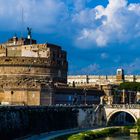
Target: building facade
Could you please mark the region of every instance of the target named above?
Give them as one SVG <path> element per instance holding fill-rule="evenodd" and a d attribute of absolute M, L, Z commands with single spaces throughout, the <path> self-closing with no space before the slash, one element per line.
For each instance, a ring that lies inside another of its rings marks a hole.
<path fill-rule="evenodd" d="M 103 91 L 104 90 L 95 89 L 97 88 L 81 88 L 65 87 L 59 87 L 55 88 L 54 100 L 53 101 L 55 105 L 59 104 L 60 106 L 60 104 L 71 105 L 86 105 L 99 104 L 100 102 L 100 98 L 105 95 Z"/>
<path fill-rule="evenodd" d="M 84 75 L 68 76 L 68 83 L 70 86 L 81 87 L 96 87 L 99 89 L 104 91 L 105 95 L 103 98 L 106 104 L 113 104 L 111 103 L 118 104 L 131 104 L 140 103 L 140 93 L 138 92 L 132 91 L 128 91 L 118 90 L 118 85 L 123 82 L 140 82 L 140 76 L 138 75 L 125 75 L 123 69 L 118 69 L 117 68 L 116 75 Z"/>
<path fill-rule="evenodd" d="M 68 77 L 68 81 L 67 81 L 70 86 L 74 85 L 73 84 L 73 83 L 77 86 L 87 85 L 91 86 L 90 85 L 92 86 L 101 85 L 107 85 L 111 84 L 109 85 L 119 84 L 123 82 L 140 82 L 140 75 L 124 75 L 124 70 L 122 69 L 117 69 L 116 75 L 69 75 Z"/>

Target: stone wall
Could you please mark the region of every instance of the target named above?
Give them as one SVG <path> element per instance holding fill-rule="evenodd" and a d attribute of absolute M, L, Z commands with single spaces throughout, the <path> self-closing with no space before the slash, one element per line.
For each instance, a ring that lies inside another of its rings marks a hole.
<path fill-rule="evenodd" d="M 40 91 L 34 90 L 36 91 L 25 90 L 23 89 L 17 90 L 17 88 L 15 89 L 9 89 L 8 91 L 8 89 L 4 91 L 0 91 L 0 103 L 3 105 L 7 104 L 7 105 L 11 104 L 12 105 L 40 105 Z"/>
<path fill-rule="evenodd" d="M 106 124 L 106 119 L 107 121 L 105 114 L 104 108 L 103 108 L 100 106 L 95 106 L 91 108 L 82 109 L 84 108 L 79 108 L 78 111 L 78 127 L 81 128 L 88 128 L 96 126 L 100 126 L 98 127 L 105 126 Z"/>
<path fill-rule="evenodd" d="M 48 132 L 52 131 L 68 129 L 75 128 L 86 128 L 93 127 L 99 125 L 103 125 L 102 120 L 103 119 L 99 119 L 103 116 L 101 112 L 102 112 L 100 108 L 97 108 L 97 106 L 77 107 L 55 107 L 57 106 L 51 107 L 23 107 L 15 107 L 17 106 L 9 107 L 2 107 L 1 105 L 0 110 L 0 137 L 4 139 L 12 139 L 18 137 L 20 137 L 31 134 L 31 135 L 36 134 L 38 134 L 44 132 Z M 100 117 L 96 117 L 99 116 L 101 116 Z"/>
<path fill-rule="evenodd" d="M 19 77 L 23 77 L 27 76 L 28 78 L 31 77 L 32 79 L 36 79 L 39 78 L 42 80 L 48 78 L 46 79 L 52 80 L 55 84 L 55 82 L 66 83 L 67 81 L 67 62 L 63 63 L 63 65 L 59 65 L 59 64 L 49 60 L 45 58 L 34 58 L 16 57 L 2 57 L 0 60 L 0 82 L 4 77 L 6 81 L 7 77 L 12 77 L 12 78 L 17 76 Z"/>
<path fill-rule="evenodd" d="M 71 108 L 62 108 L 60 107 L 59 109 L 54 107 L 0 107 L 0 137 L 4 139 L 12 139 L 16 137 L 19 137 L 30 134 L 38 134 L 42 132 L 46 132 L 64 129 L 67 129 L 77 127 L 77 120 L 76 118 L 77 114 L 76 110 L 74 110 Z"/>
<path fill-rule="evenodd" d="M 43 85 L 47 86 L 44 88 L 48 88 L 48 85 L 53 82 L 53 83 L 57 83 L 57 82 L 65 84 L 67 80 L 67 62 L 62 64 L 64 65 L 63 66 L 58 64 L 59 63 L 52 63 L 52 60 L 47 60 L 49 59 L 45 58 L 17 57 L 1 57 L 0 60 L 0 103 L 3 104 L 3 103 L 23 105 L 47 105 L 48 101 L 44 104 L 48 95 L 48 92 L 45 92 L 45 97 L 41 91 L 42 85 Z"/>

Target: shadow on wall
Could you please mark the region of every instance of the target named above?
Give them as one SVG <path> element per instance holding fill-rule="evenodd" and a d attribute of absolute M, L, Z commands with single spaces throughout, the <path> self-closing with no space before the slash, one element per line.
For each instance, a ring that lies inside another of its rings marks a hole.
<path fill-rule="evenodd" d="M 45 132 L 60 130 L 64 129 L 68 129 L 77 127 L 77 110 L 75 110 L 71 107 L 46 107 L 0 107 L 0 137 L 7 140 L 10 139 L 12 139 L 24 136 L 30 134 L 37 134 Z"/>
<path fill-rule="evenodd" d="M 78 127 L 81 128 L 86 128 L 98 126 L 105 126 L 107 121 L 105 110 L 103 106 L 101 105 L 97 106 L 93 106 L 93 108 L 85 109 L 79 109 L 78 116 Z"/>
<path fill-rule="evenodd" d="M 102 126 L 106 124 L 106 117 L 105 115 L 103 106 L 98 106 L 94 105 L 96 106 L 90 106 L 83 107 L 73 106 L 66 107 L 68 106 L 42 106 L 38 107 L 32 106 L 3 106 L 0 107 L 0 137 L 7 140 L 16 138 L 31 134 L 33 135 L 35 134 L 39 134 L 44 132 L 48 132 L 52 131 L 69 129 L 76 128 L 87 128 L 97 126 Z"/>

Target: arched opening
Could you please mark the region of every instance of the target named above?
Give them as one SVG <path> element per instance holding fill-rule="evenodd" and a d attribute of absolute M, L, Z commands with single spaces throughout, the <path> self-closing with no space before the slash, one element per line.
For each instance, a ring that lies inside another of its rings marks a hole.
<path fill-rule="evenodd" d="M 118 112 L 117 112 L 110 116 L 109 120 L 108 121 L 108 125 L 113 126 L 119 126 L 134 125 L 135 123 L 135 118 L 129 113 L 124 111 L 120 111 Z"/>

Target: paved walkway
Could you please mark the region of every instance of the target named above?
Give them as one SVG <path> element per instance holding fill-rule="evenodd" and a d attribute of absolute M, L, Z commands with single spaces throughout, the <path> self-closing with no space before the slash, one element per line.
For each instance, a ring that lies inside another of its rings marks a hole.
<path fill-rule="evenodd" d="M 70 134 L 77 133 L 81 132 L 95 129 L 100 129 L 98 128 L 88 128 L 84 129 L 86 128 L 82 129 L 76 129 L 78 128 L 74 129 L 64 130 L 59 131 L 55 131 L 47 133 L 43 133 L 39 135 L 35 135 L 28 138 L 23 139 L 26 140 L 51 140 L 53 138 L 64 135 Z"/>
<path fill-rule="evenodd" d="M 65 135 L 70 134 L 78 133 L 90 130 L 94 131 L 97 130 L 102 130 L 108 128 L 121 128 L 121 126 L 114 126 L 110 127 L 100 127 L 96 128 L 98 127 L 93 128 L 89 128 L 77 129 L 78 128 L 66 130 L 56 131 L 51 132 L 47 133 L 43 133 L 39 135 L 35 135 L 27 138 L 28 137 L 21 139 L 24 140 L 52 140 L 50 139 Z"/>

